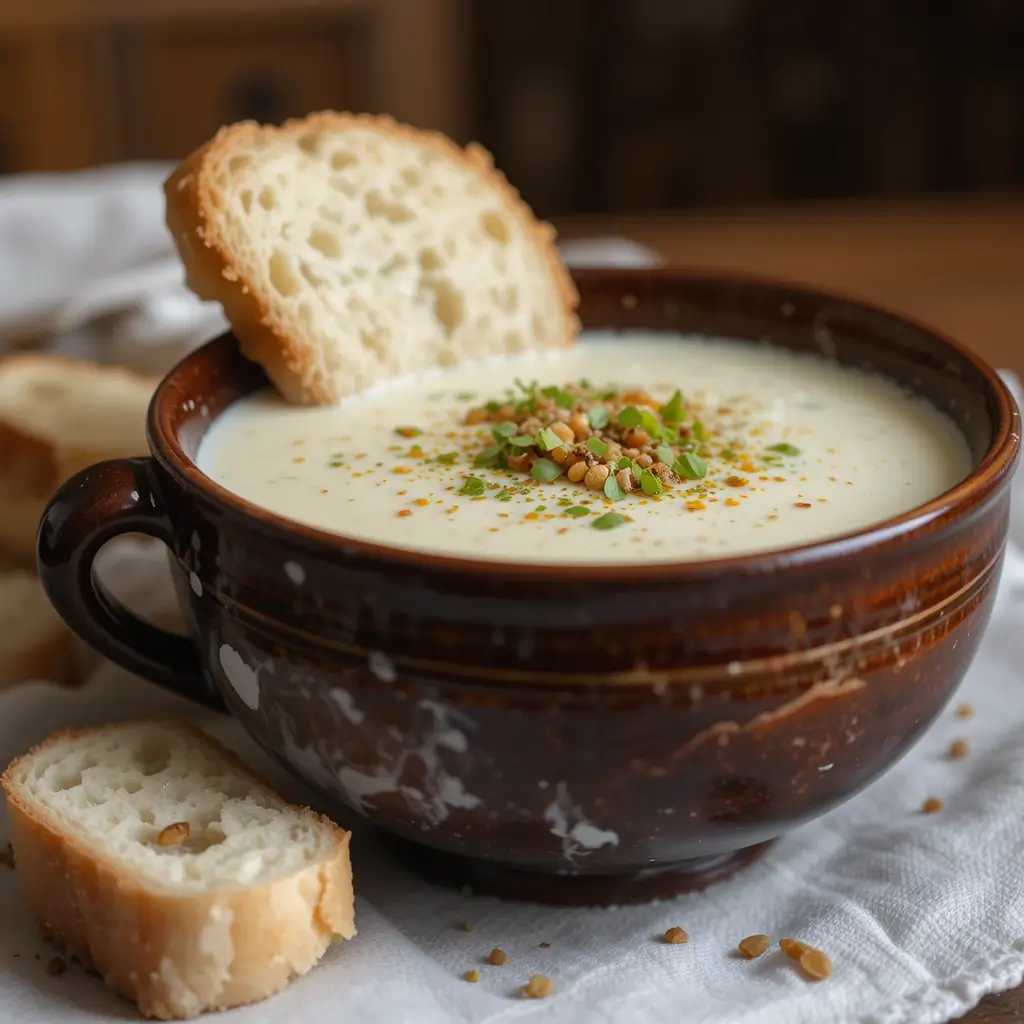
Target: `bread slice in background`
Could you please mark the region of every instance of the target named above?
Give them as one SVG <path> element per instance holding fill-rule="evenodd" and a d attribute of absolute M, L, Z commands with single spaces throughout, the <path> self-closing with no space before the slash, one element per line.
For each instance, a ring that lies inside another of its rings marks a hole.
<path fill-rule="evenodd" d="M 161 1019 L 190 1018 L 202 1012 L 250 1003 L 271 995 L 315 965 L 333 941 L 355 935 L 348 834 L 310 810 L 289 805 L 220 746 L 188 723 L 142 722 L 57 734 L 12 764 L 2 776 L 19 879 L 26 898 L 45 936 L 100 974 L 111 987 L 135 1001 L 144 1015 Z"/>
<path fill-rule="evenodd" d="M 77 682 L 78 668 L 76 645 L 72 635 L 50 603 L 38 579 L 33 573 L 25 571 L 0 572 L 0 689 L 31 680 L 47 680 L 61 685 Z"/>
<path fill-rule="evenodd" d="M 155 382 L 118 368 L 106 367 L 55 356 L 29 354 L 0 359 L 0 495 L 0 545 L 11 553 L 34 562 L 35 535 L 46 503 L 60 485 L 82 468 L 108 458 L 147 454 L 145 419 Z"/>
<path fill-rule="evenodd" d="M 396 376 L 490 356 L 567 346 L 575 339 L 577 293 L 555 247 L 553 228 L 536 220 L 481 147 L 462 149 L 445 137 L 396 124 L 390 118 L 322 112 L 277 128 L 246 122 L 226 128 L 182 164 L 166 182 L 167 222 L 184 264 L 189 285 L 201 298 L 220 302 L 245 354 L 262 365 L 281 393 L 294 403 L 327 403 Z"/>

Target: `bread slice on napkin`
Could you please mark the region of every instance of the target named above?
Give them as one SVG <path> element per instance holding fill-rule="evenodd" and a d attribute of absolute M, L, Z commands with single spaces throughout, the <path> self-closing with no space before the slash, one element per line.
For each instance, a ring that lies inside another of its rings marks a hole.
<path fill-rule="evenodd" d="M 226 751 L 190 724 L 145 722 L 58 733 L 12 764 L 2 776 L 17 869 L 23 891 L 44 935 L 102 975 L 109 986 L 135 1001 L 146 1016 L 163 1019 L 190 1018 L 204 1011 L 247 1004 L 273 994 L 315 965 L 333 941 L 355 935 L 348 834 L 314 812 L 289 805 Z"/>
<path fill-rule="evenodd" d="M 50 603 L 39 580 L 33 573 L 25 571 L 0 571 L 0 620 L 3 624 L 0 634 L 0 689 L 30 680 L 45 680 L 60 684 L 70 684 L 76 681 L 78 665 L 74 638 Z"/>
<path fill-rule="evenodd" d="M 156 382 L 125 370 L 54 356 L 29 354 L 0 359 L 0 492 L 5 498 L 0 504 L 0 546 L 34 562 L 35 533 L 47 501 L 65 480 L 81 469 L 103 459 L 147 454 L 145 416 Z"/>
<path fill-rule="evenodd" d="M 577 331 L 575 289 L 556 251 L 553 228 L 537 221 L 480 146 L 463 150 L 443 136 L 395 124 L 390 118 L 325 112 L 269 128 L 248 121 L 226 128 L 182 164 L 165 183 L 168 224 L 184 264 L 189 285 L 202 298 L 220 302 L 246 355 L 261 364 L 282 394 L 294 403 L 325 404 L 391 377 L 489 356 L 570 345 Z"/>

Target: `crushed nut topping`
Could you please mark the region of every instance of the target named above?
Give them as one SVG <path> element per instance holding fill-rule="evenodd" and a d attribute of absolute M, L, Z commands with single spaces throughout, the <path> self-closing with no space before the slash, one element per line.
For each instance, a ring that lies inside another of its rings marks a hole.
<path fill-rule="evenodd" d="M 833 968 L 830 958 L 821 950 L 814 948 L 808 948 L 802 954 L 799 959 L 800 968 L 810 980 L 824 980 L 831 975 Z"/>
<path fill-rule="evenodd" d="M 494 948 L 490 953 L 488 959 L 490 964 L 497 966 L 504 966 L 508 961 L 508 957 L 506 953 L 499 948 Z"/>
<path fill-rule="evenodd" d="M 554 983 L 550 978 L 544 975 L 533 975 L 527 984 L 522 988 L 522 993 L 525 998 L 538 999 L 546 998 L 552 994 L 554 990 Z"/>
<path fill-rule="evenodd" d="M 173 823 L 165 827 L 160 833 L 157 841 L 159 846 L 163 847 L 178 846 L 183 844 L 190 836 L 190 826 L 188 822 L 181 821 Z"/>
<path fill-rule="evenodd" d="M 968 755 L 970 750 L 968 742 L 963 739 L 957 739 L 952 742 L 949 748 L 948 753 L 949 758 L 954 760 L 963 759 Z"/>
<path fill-rule="evenodd" d="M 771 940 L 769 936 L 764 934 L 756 934 L 747 937 L 740 941 L 738 948 L 742 956 L 747 959 L 753 959 L 759 957 L 766 952 L 769 947 Z"/>
<path fill-rule="evenodd" d="M 780 940 L 780 947 L 787 957 L 794 960 L 799 960 L 803 953 L 812 948 L 802 941 L 790 938 L 784 938 Z"/>
<path fill-rule="evenodd" d="M 678 926 L 674 926 L 667 929 L 663 937 L 663 941 L 670 944 L 675 944 L 688 943 L 689 937 L 685 930 Z"/>

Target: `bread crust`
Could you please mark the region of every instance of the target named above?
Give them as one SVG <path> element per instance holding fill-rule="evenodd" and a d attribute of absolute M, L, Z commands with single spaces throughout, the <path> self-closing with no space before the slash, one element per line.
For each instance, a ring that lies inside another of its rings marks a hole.
<path fill-rule="evenodd" d="M 46 504 L 61 484 L 77 472 L 112 454 L 76 446 L 73 438 L 63 439 L 43 434 L 17 422 L 0 405 L 0 491 L 6 498 L 0 506 L 0 546 L 27 562 L 34 563 L 36 532 Z M 155 381 L 119 367 L 100 366 L 61 356 L 29 353 L 0 358 L 0 374 L 36 368 L 50 377 L 56 368 L 62 375 L 95 379 L 96 375 L 113 376 L 155 389 Z"/>
<path fill-rule="evenodd" d="M 53 617 L 46 635 L 29 637 L 28 645 L 0 648 L 0 690 L 31 680 L 44 680 L 61 685 L 70 685 L 81 681 L 75 640 L 70 631 L 51 610 L 48 617 Z M 34 575 L 27 571 L 0 572 L 0 593 L 11 576 L 34 579 Z M 26 644 L 23 636 L 13 637 L 16 644 Z M 36 581 L 35 585 L 40 588 L 39 601 L 47 600 L 41 591 L 41 585 Z"/>
<path fill-rule="evenodd" d="M 13 776 L 20 763 L 44 749 L 76 736 L 122 728 L 127 723 L 90 730 L 59 731 L 10 765 L 0 780 L 7 801 L 18 876 L 26 899 L 44 936 L 99 974 L 110 987 L 135 1002 L 145 1016 L 164 1020 L 193 1018 L 202 1012 L 244 1005 L 270 996 L 315 965 L 332 942 L 355 934 L 348 833 L 307 808 L 302 811 L 333 831 L 333 846 L 329 858 L 271 883 L 195 895 L 161 889 L 115 860 L 93 850 L 81 840 L 62 832 L 57 822 L 22 794 Z M 245 776 L 267 789 L 272 789 L 240 760 L 189 722 L 165 723 L 217 748 Z"/>
<path fill-rule="evenodd" d="M 541 253 L 559 295 L 563 313 L 562 345 L 572 345 L 579 327 L 575 312 L 579 296 L 570 276 L 561 261 L 555 244 L 556 232 L 550 224 L 536 221 L 529 207 L 494 164 L 490 153 L 475 142 L 463 149 L 442 134 L 399 124 L 392 117 L 324 111 L 274 127 L 247 121 L 222 128 L 213 139 L 192 153 L 165 182 L 167 223 L 185 268 L 187 284 L 200 298 L 220 303 L 245 355 L 262 366 L 285 398 L 292 403 L 310 405 L 330 403 L 341 397 L 330 382 L 319 377 L 310 354 L 297 344 L 257 285 L 240 270 L 215 226 L 215 212 L 223 207 L 223 199 L 213 181 L 213 171 L 223 155 L 237 145 L 280 134 L 292 135 L 359 127 L 431 147 L 455 163 L 469 167 L 487 181 Z"/>

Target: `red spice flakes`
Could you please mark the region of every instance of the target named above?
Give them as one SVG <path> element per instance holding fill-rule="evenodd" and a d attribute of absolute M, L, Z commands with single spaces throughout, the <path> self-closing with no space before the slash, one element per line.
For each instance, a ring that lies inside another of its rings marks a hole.
<path fill-rule="evenodd" d="M 533 975 L 527 984 L 522 988 L 522 994 L 525 998 L 540 999 L 549 997 L 554 991 L 554 983 L 550 978 L 544 975 Z"/>
<path fill-rule="evenodd" d="M 955 760 L 963 759 L 969 754 L 970 750 L 968 742 L 963 739 L 957 739 L 952 742 L 947 753 L 949 758 Z"/>
<path fill-rule="evenodd" d="M 776 482 L 786 482 L 787 478 L 784 476 L 774 476 L 773 479 Z"/>
<path fill-rule="evenodd" d="M 964 720 L 972 718 L 974 714 L 974 708 L 969 704 L 965 703 L 958 706 L 955 713 L 958 719 Z"/>
<path fill-rule="evenodd" d="M 489 532 L 495 533 L 500 532 L 500 527 L 489 527 Z"/>
<path fill-rule="evenodd" d="M 929 814 L 934 814 L 939 812 L 943 809 L 944 805 L 941 799 L 934 797 L 929 797 L 923 802 L 921 809 L 922 813 Z"/>
<path fill-rule="evenodd" d="M 706 506 L 704 502 L 700 500 L 692 500 L 686 502 L 686 507 L 689 511 L 693 512 L 706 510 Z"/>
<path fill-rule="evenodd" d="M 568 532 L 568 527 L 563 527 L 557 530 L 558 534 L 564 534 Z"/>
<path fill-rule="evenodd" d="M 430 505 L 429 499 L 425 498 L 414 499 L 413 505 L 414 504 L 420 507 L 426 507 Z"/>
<path fill-rule="evenodd" d="M 726 478 L 724 482 L 728 487 L 738 488 L 746 486 L 749 482 L 748 479 L 737 475 L 733 475 Z"/>
<path fill-rule="evenodd" d="M 735 499 L 730 497 L 726 499 L 725 504 L 728 507 L 738 507 L 741 503 Z"/>
<path fill-rule="evenodd" d="M 458 511 L 459 507 L 458 505 L 454 505 L 445 510 L 446 514 L 453 514 Z"/>
<path fill-rule="evenodd" d="M 803 509 L 811 508 L 813 503 L 803 501 L 795 503 L 795 507 Z"/>
<path fill-rule="evenodd" d="M 322 490 L 321 488 L 321 494 L 325 494 L 329 493 L 327 488 L 323 488 Z"/>
<path fill-rule="evenodd" d="M 400 465 L 393 467 L 392 473 L 401 474 L 407 474 L 412 472 L 412 468 Z"/>
<path fill-rule="evenodd" d="M 527 520 L 536 520 L 540 518 L 539 514 L 535 512 L 532 512 L 525 514 L 524 518 Z"/>
<path fill-rule="evenodd" d="M 413 514 L 412 510 L 408 509 L 402 509 L 397 512 L 398 517 L 408 517 Z"/>

